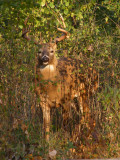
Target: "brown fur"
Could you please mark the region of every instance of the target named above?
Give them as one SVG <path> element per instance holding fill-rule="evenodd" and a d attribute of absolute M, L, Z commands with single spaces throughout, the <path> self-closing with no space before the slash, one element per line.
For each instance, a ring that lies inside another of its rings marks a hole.
<path fill-rule="evenodd" d="M 36 92 L 40 97 L 40 104 L 43 112 L 44 128 L 46 133 L 46 138 L 47 142 L 49 140 L 50 122 L 50 109 L 51 107 L 55 107 L 64 106 L 65 110 L 66 109 L 70 106 L 71 101 L 76 97 L 78 99 L 82 112 L 85 112 L 87 119 L 89 119 L 89 112 L 88 99 L 97 88 L 97 76 L 96 71 L 91 69 L 92 68 L 86 69 L 84 68 L 84 64 L 82 61 L 71 58 L 66 58 L 64 57 L 57 59 L 55 55 L 56 45 L 55 43 L 49 43 L 47 44 L 43 44 L 38 54 L 37 64 L 36 68 L 37 82 Z M 49 61 L 44 64 L 41 59 L 45 56 L 49 57 Z"/>

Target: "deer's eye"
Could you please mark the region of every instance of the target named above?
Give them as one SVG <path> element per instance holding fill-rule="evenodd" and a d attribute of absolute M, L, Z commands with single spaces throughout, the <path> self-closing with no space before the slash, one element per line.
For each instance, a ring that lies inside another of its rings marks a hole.
<path fill-rule="evenodd" d="M 54 53 L 54 51 L 52 50 L 49 52 Z"/>
<path fill-rule="evenodd" d="M 40 49 L 38 52 L 40 55 L 42 53 Z"/>

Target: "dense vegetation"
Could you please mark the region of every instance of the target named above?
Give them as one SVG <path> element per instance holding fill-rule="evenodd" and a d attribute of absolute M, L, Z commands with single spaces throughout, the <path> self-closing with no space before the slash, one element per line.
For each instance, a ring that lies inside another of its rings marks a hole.
<path fill-rule="evenodd" d="M 79 140 L 79 144 L 72 141 L 70 133 L 63 129 L 61 121 L 62 121 L 62 112 L 60 108 L 52 110 L 52 127 L 50 144 L 52 148 L 57 150 L 57 159 L 70 158 L 103 158 L 116 157 L 120 156 L 120 86 L 120 4 L 119 0 L 54 0 L 48 0 L 0 0 L 0 80 L 0 159 L 23 159 L 28 155 L 32 157 L 35 156 L 40 156 L 45 157 L 48 150 L 48 146 L 43 139 L 42 126 L 42 116 L 39 104 L 39 99 L 37 99 L 34 93 L 34 84 L 33 79 L 34 75 L 35 57 L 38 48 L 31 42 L 27 42 L 21 37 L 25 19 L 29 16 L 27 27 L 28 27 L 32 35 L 43 40 L 43 42 L 48 42 L 52 36 L 54 38 L 58 36 L 57 27 L 61 27 L 60 23 L 58 20 L 61 14 L 64 18 L 66 29 L 70 34 L 69 38 L 58 45 L 58 51 L 59 55 L 66 55 L 76 57 L 84 60 L 87 65 L 82 67 L 92 67 L 96 69 L 99 75 L 98 81 L 99 85 L 99 88 L 94 97 L 92 105 L 90 107 L 94 117 L 95 123 L 94 129 L 89 136 L 81 136 Z M 36 111 L 36 116 L 32 118 L 32 112 Z M 84 126 L 82 133 L 85 133 Z"/>

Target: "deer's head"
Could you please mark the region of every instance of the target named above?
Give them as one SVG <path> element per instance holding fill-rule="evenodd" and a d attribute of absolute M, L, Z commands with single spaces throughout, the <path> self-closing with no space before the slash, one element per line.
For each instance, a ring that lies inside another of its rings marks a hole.
<path fill-rule="evenodd" d="M 56 47 L 57 47 L 56 43 L 44 43 L 46 44 L 42 44 L 38 51 L 38 60 L 40 65 L 45 66 L 49 64 L 53 64 L 54 63 L 55 55 Z"/>
<path fill-rule="evenodd" d="M 67 35 L 67 31 L 63 30 L 65 29 L 57 28 L 58 30 L 59 31 L 63 33 L 64 34 L 60 37 L 55 39 L 54 42 L 55 43 L 48 42 L 50 43 L 44 43 L 42 44 L 36 41 L 37 40 L 33 40 L 34 42 L 34 44 L 38 45 L 39 49 L 38 50 L 38 60 L 40 65 L 45 66 L 49 64 L 54 64 L 55 54 L 56 49 L 57 47 L 57 43 L 65 39 Z M 28 40 L 29 41 L 32 39 L 27 35 L 28 31 L 28 29 L 27 31 L 24 27 L 23 30 L 22 37 Z M 26 19 L 25 24 L 26 26 L 27 21 Z"/>

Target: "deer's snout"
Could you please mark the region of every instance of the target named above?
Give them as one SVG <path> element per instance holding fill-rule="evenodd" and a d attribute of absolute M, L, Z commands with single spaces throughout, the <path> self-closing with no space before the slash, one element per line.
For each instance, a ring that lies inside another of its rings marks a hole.
<path fill-rule="evenodd" d="M 49 62 L 49 56 L 45 55 L 41 58 L 41 59 L 44 65 L 45 62 L 45 64 Z"/>

